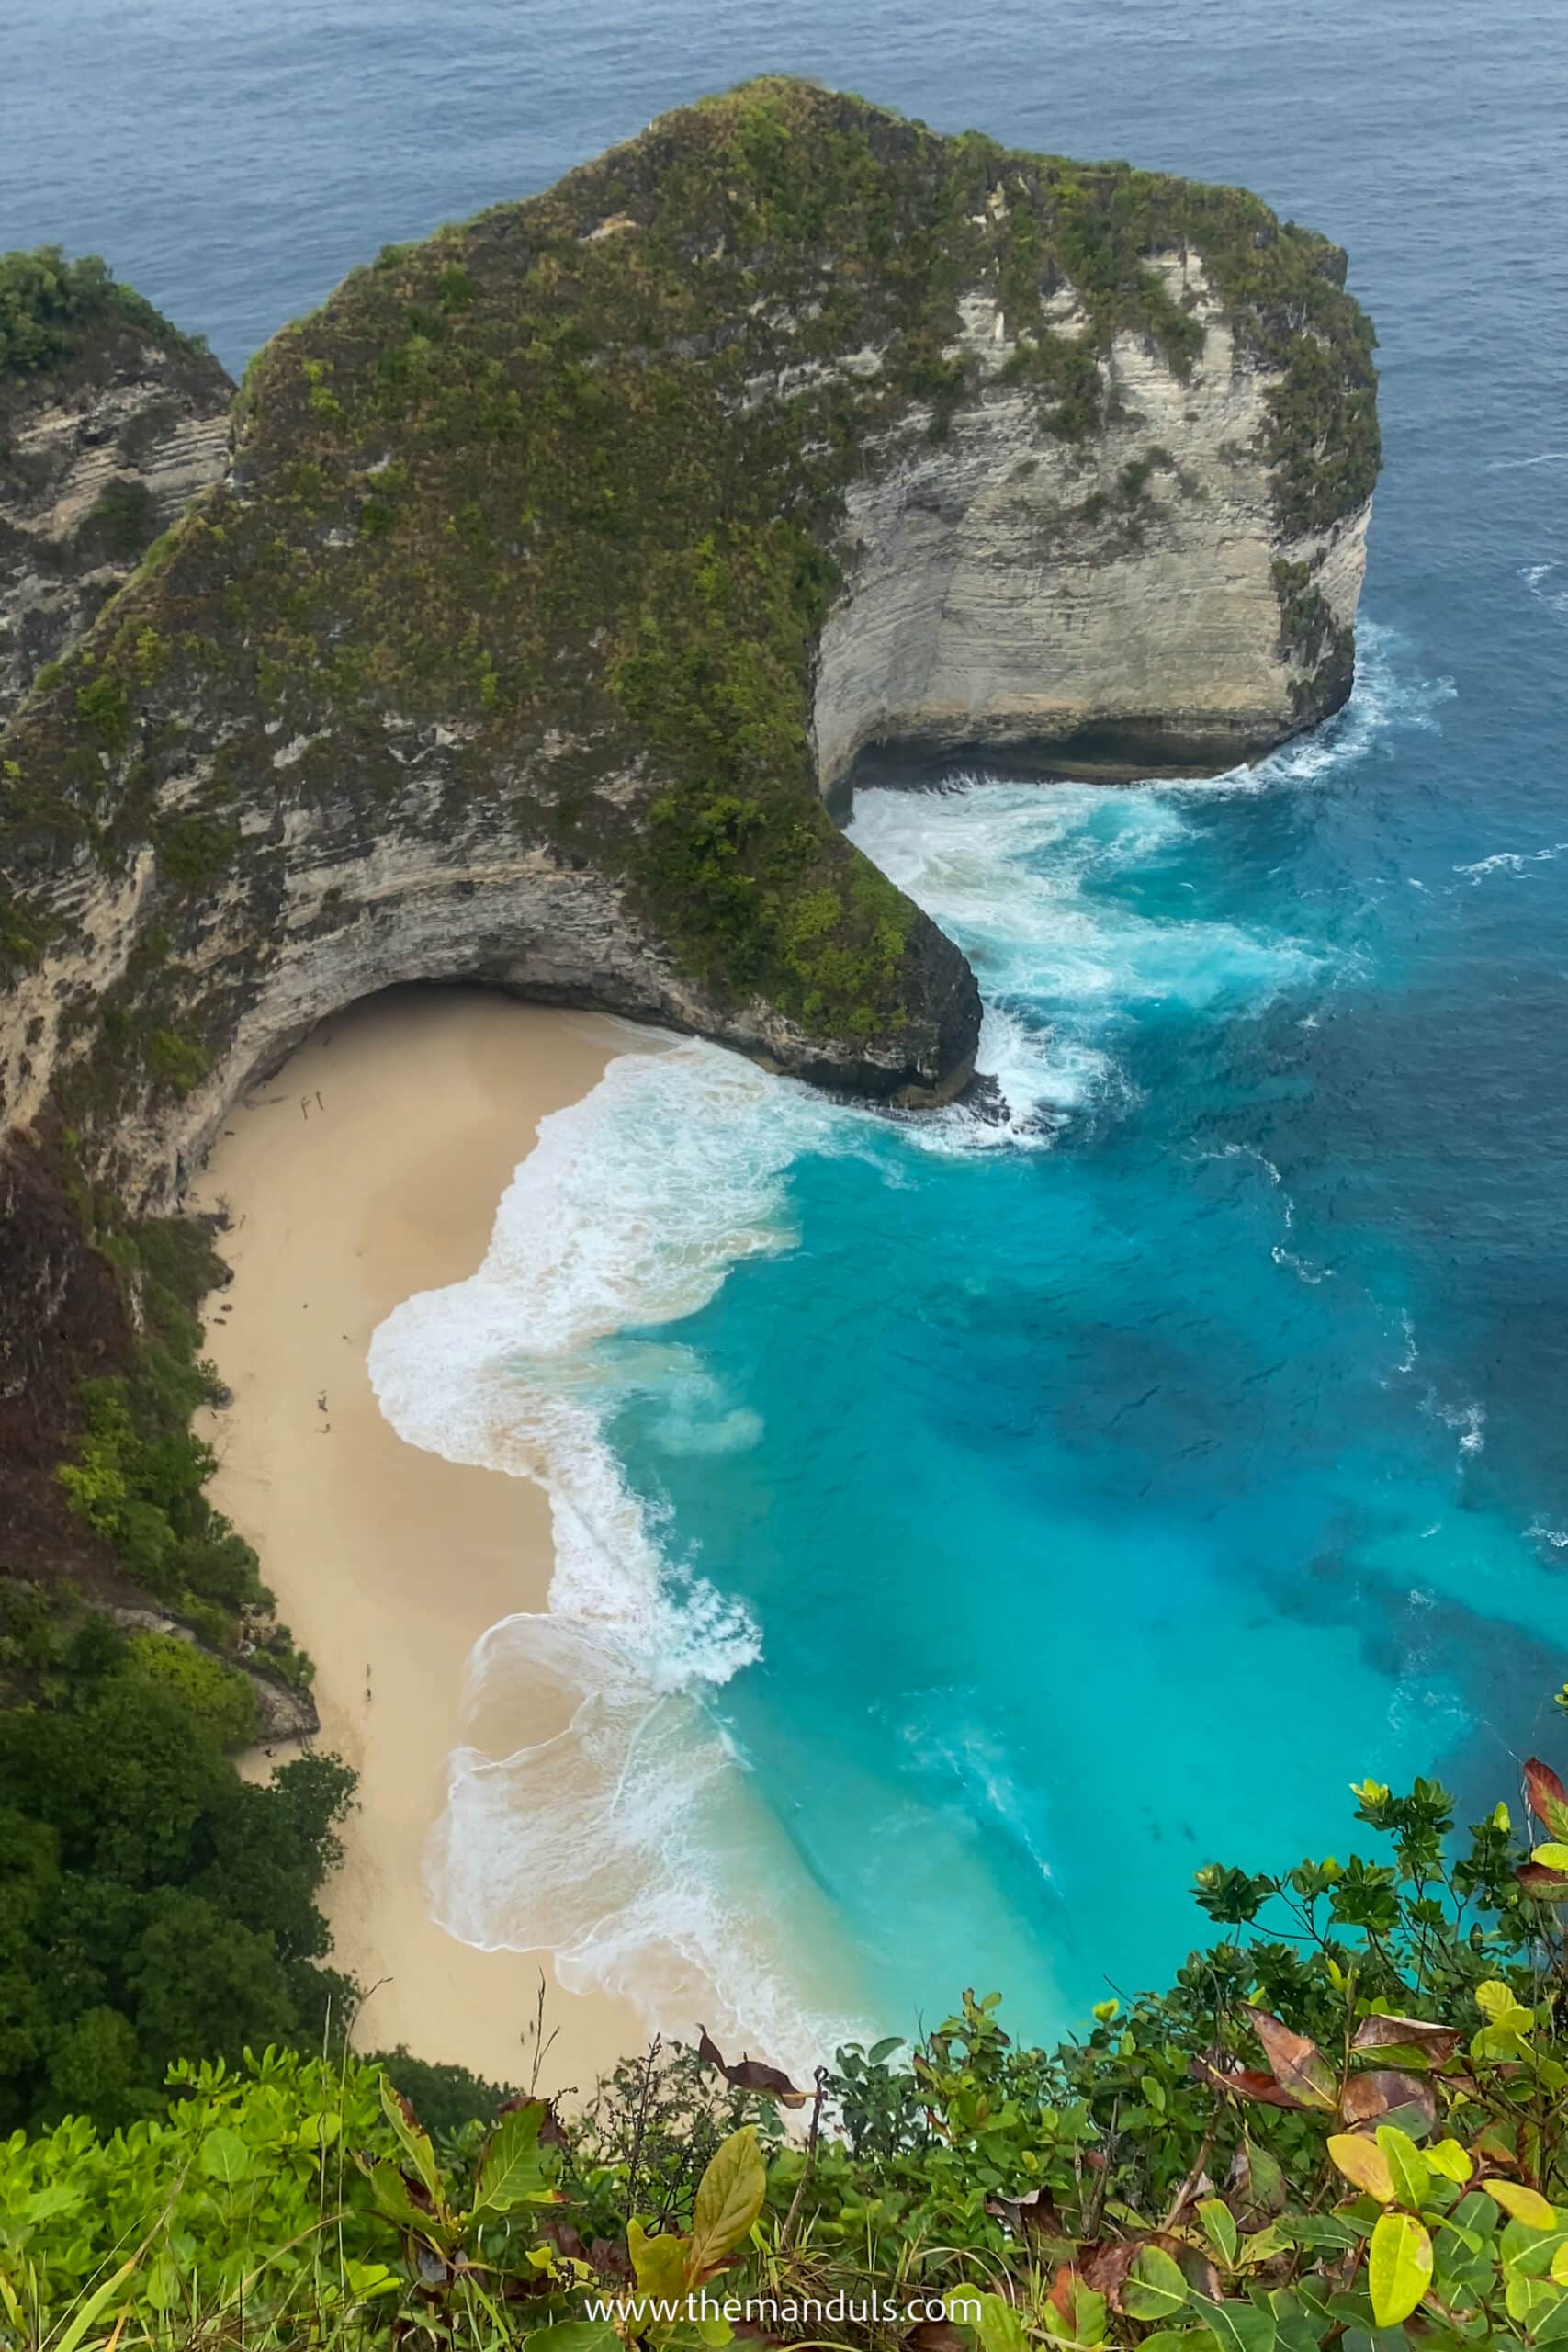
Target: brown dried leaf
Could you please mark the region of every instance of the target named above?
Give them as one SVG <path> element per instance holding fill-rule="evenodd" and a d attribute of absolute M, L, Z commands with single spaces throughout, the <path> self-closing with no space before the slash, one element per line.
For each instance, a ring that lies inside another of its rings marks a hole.
<path fill-rule="evenodd" d="M 1346 2087 L 1339 2109 L 1345 2121 L 1361 2128 L 1374 2123 L 1395 2109 L 1413 2105 L 1422 2112 L 1429 2130 L 1436 2122 L 1438 2102 L 1430 2084 L 1425 2077 L 1393 2070 L 1373 2070 L 1353 2076 Z"/>
<path fill-rule="evenodd" d="M 947 2321 L 926 2320 L 917 2324 L 905 2335 L 904 2343 L 910 2352 L 967 2352 L 967 2342 L 960 2330 Z"/>
<path fill-rule="evenodd" d="M 1209 2058 L 1196 2057 L 1190 2063 L 1190 2071 L 1195 2078 L 1207 2083 L 1213 2087 L 1242 2099 L 1298 2110 L 1308 2103 L 1280 2087 L 1272 2075 L 1253 2069 L 1224 2068 Z"/>
<path fill-rule="evenodd" d="M 1312 2040 L 1292 2030 L 1269 2013 L 1249 2006 L 1244 2011 L 1264 2049 L 1275 2080 L 1303 2105 L 1329 2110 L 1337 2104 L 1337 2078 L 1333 2068 Z"/>
<path fill-rule="evenodd" d="M 1046 2189 L 1039 2188 L 1020 2198 L 998 2196 L 986 2200 L 985 2210 L 987 2215 L 1002 2220 L 1021 2238 L 1032 2234 L 1064 2237 L 1071 2234 L 1068 2224 Z"/>
<path fill-rule="evenodd" d="M 1365 2018 L 1358 2029 L 1352 2046 L 1357 2051 L 1393 2047 L 1420 2052 L 1422 2062 L 1438 2067 L 1447 2062 L 1462 2038 L 1459 2030 L 1425 2020 L 1403 2017 L 1377 2015 Z"/>
<path fill-rule="evenodd" d="M 1111 2311 L 1120 2313 L 1122 2310 L 1122 2289 L 1139 2249 L 1138 2241 L 1102 2241 L 1080 2251 L 1079 2274 L 1085 2286 L 1091 2290 L 1104 2295 Z"/>
<path fill-rule="evenodd" d="M 798 2089 L 781 2070 L 745 2056 L 733 2065 L 725 2060 L 704 2026 L 700 2026 L 697 2050 L 698 2059 L 716 2067 L 733 2086 L 774 2097 L 784 2106 L 796 2109 L 807 2105 L 809 2095 Z"/>

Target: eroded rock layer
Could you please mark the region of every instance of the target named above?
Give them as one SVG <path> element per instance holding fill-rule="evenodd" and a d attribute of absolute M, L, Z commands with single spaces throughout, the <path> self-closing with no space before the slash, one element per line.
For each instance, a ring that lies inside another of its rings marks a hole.
<path fill-rule="evenodd" d="M 232 383 L 220 365 L 124 289 L 103 284 L 93 301 L 71 304 L 71 267 L 62 265 L 62 314 L 28 367 L 0 365 L 0 728 L 39 673 L 77 639 L 159 537 L 227 467 Z"/>

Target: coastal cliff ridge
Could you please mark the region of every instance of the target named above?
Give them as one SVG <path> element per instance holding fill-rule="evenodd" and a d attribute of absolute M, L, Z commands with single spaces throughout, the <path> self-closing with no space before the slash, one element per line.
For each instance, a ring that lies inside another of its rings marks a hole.
<path fill-rule="evenodd" d="M 85 1166 L 135 1209 L 173 1205 L 236 1092 L 337 1006 L 400 979 L 469 978 L 692 1028 L 812 1080 L 899 1102 L 941 1099 L 973 1069 L 979 1000 L 963 956 L 837 830 L 856 775 L 952 768 L 983 751 L 1027 772 L 1110 777 L 1213 770 L 1258 754 L 1345 699 L 1377 441 L 1371 326 L 1343 288 L 1343 254 L 1239 190 L 1010 152 L 975 133 L 953 139 L 815 85 L 768 79 L 672 114 L 542 194 L 380 256 L 258 356 L 235 406 L 232 463 L 150 552 L 75 648 L 42 671 L 0 749 L 6 854 L 0 1081 L 8 1126 L 62 1119 Z"/>

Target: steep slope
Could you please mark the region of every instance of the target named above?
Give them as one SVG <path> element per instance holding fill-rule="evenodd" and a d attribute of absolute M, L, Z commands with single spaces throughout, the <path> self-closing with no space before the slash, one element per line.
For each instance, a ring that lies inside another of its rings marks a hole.
<path fill-rule="evenodd" d="M 39 670 L 77 639 L 157 537 L 227 466 L 228 416 L 235 388 L 220 364 L 91 259 L 68 264 L 56 250 L 0 255 L 0 726 L 4 725 Z"/>
<path fill-rule="evenodd" d="M 840 838 L 823 801 L 890 745 L 941 763 L 990 746 L 1049 773 L 1219 765 L 1260 751 L 1344 699 L 1377 440 L 1371 328 L 1341 288 L 1343 255 L 1241 192 L 1006 153 L 974 134 L 955 141 L 815 86 L 766 81 L 668 118 L 543 195 L 382 257 L 261 355 L 241 397 L 236 459 L 28 702 L 1 747 L 10 899 L 0 928 L 12 976 L 0 1044 L 6 1121 L 63 1114 L 85 1165 L 135 1205 L 169 1204 L 238 1088 L 337 1003 L 398 978 L 463 976 L 691 1026 L 817 1080 L 903 1101 L 951 1091 L 973 1066 L 978 999 L 958 953 Z"/>

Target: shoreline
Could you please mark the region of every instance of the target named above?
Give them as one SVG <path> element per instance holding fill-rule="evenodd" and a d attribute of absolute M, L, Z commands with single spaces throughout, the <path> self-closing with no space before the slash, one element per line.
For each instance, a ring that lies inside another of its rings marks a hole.
<path fill-rule="evenodd" d="M 549 1499 L 533 1482 L 444 1460 L 401 1441 L 382 1416 L 368 1379 L 365 1352 L 378 1323 L 410 1294 L 462 1280 L 479 1263 L 501 1197 L 545 1115 L 581 1099 L 637 1036 L 608 1017 L 538 1007 L 483 991 L 412 986 L 359 1003 L 321 1023 L 276 1076 L 237 1103 L 195 1187 L 195 1205 L 231 1216 L 218 1244 L 234 1279 L 206 1302 L 207 1349 L 233 1400 L 197 1422 L 220 1459 L 210 1495 L 256 1548 L 279 1614 L 316 1665 L 321 1747 L 338 1753 L 360 1776 L 338 1866 L 318 1897 L 333 1936 L 330 1962 L 357 1978 L 367 1995 L 352 2037 L 360 2050 L 396 2047 L 502 2082 L 527 2084 L 536 2063 L 530 2030 L 545 1976 L 543 2089 L 581 2091 L 646 2040 L 640 2020 L 622 2001 L 561 1990 L 547 1954 L 481 1950 L 458 1942 L 428 1917 L 422 1873 L 425 1845 L 445 1802 L 447 1756 L 460 1743 L 467 1662 L 479 1638 L 513 1612 L 546 1609 L 554 1560 Z M 278 1745 L 242 1763 L 263 1777 L 295 1750 Z"/>

